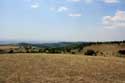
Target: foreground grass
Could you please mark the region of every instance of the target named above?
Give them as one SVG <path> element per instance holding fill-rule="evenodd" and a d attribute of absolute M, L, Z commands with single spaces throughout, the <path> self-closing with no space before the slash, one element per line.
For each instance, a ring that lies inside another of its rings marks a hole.
<path fill-rule="evenodd" d="M 68 55 L 58 54 L 1 54 L 0 57 L 0 83 L 125 83 L 125 59 L 121 58 L 111 57 L 90 57 L 78 55 Z"/>

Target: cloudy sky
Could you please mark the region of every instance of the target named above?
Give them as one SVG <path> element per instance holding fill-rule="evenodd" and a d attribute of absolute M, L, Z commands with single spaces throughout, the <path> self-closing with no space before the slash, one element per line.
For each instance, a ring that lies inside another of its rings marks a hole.
<path fill-rule="evenodd" d="M 117 40 L 125 40 L 125 0 L 0 0 L 0 40 L 8 40 L 37 41 L 98 41 Z"/>

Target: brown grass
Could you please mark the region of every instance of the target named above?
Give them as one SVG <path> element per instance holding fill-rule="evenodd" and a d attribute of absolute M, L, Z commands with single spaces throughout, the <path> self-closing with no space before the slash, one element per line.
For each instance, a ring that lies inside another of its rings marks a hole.
<path fill-rule="evenodd" d="M 99 56 L 118 56 L 118 51 L 121 50 L 125 50 L 125 44 L 120 45 L 118 44 L 101 44 L 99 45 L 98 43 L 97 45 L 93 45 L 85 47 L 83 50 L 83 52 L 88 49 L 91 49 L 99 53 L 96 53 L 98 57 Z"/>
<path fill-rule="evenodd" d="M 0 57 L 0 83 L 125 83 L 125 60 L 124 58 L 112 57 L 98 57 L 100 56 L 95 57 L 91 57 L 79 55 L 75 55 L 53 54 L 1 54 Z"/>
<path fill-rule="evenodd" d="M 19 47 L 15 45 L 14 45 L 0 45 L 0 49 L 3 50 L 14 49 Z"/>

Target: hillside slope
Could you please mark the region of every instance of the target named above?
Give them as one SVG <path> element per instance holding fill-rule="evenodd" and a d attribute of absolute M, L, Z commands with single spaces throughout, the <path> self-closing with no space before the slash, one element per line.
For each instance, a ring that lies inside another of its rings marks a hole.
<path fill-rule="evenodd" d="M 115 56 L 119 55 L 118 52 L 120 50 L 125 50 L 125 44 L 120 44 L 122 45 L 118 44 L 95 44 L 93 45 L 87 46 L 84 48 L 83 49 L 81 52 L 82 53 L 86 52 L 85 51 L 90 49 L 95 51 L 97 56 Z"/>
<path fill-rule="evenodd" d="M 38 54 L 1 54 L 0 57 L 0 83 L 125 83 L 125 60 L 124 58 L 112 57 L 102 57 L 96 56 L 98 57 L 92 57 L 77 55 L 68 55 L 60 54 L 56 55 L 52 54 L 40 54 L 36 53 Z"/>

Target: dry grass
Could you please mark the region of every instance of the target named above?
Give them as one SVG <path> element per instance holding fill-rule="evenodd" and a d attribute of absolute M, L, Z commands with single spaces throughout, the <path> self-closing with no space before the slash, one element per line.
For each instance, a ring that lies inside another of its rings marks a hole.
<path fill-rule="evenodd" d="M 14 49 L 19 47 L 15 45 L 14 45 L 0 45 L 0 49 L 3 50 Z"/>
<path fill-rule="evenodd" d="M 118 56 L 118 51 L 121 50 L 125 50 L 125 44 L 120 45 L 118 44 L 101 44 L 99 45 L 98 43 L 97 45 L 93 45 L 85 47 L 83 50 L 84 51 L 88 49 L 91 49 L 99 53 L 96 54 L 99 56 Z"/>
<path fill-rule="evenodd" d="M 91 57 L 78 55 L 74 55 L 52 54 L 1 54 L 0 57 L 0 83 L 125 83 L 125 60 L 124 58 L 112 57 L 102 57 L 96 56 L 98 57 Z"/>

